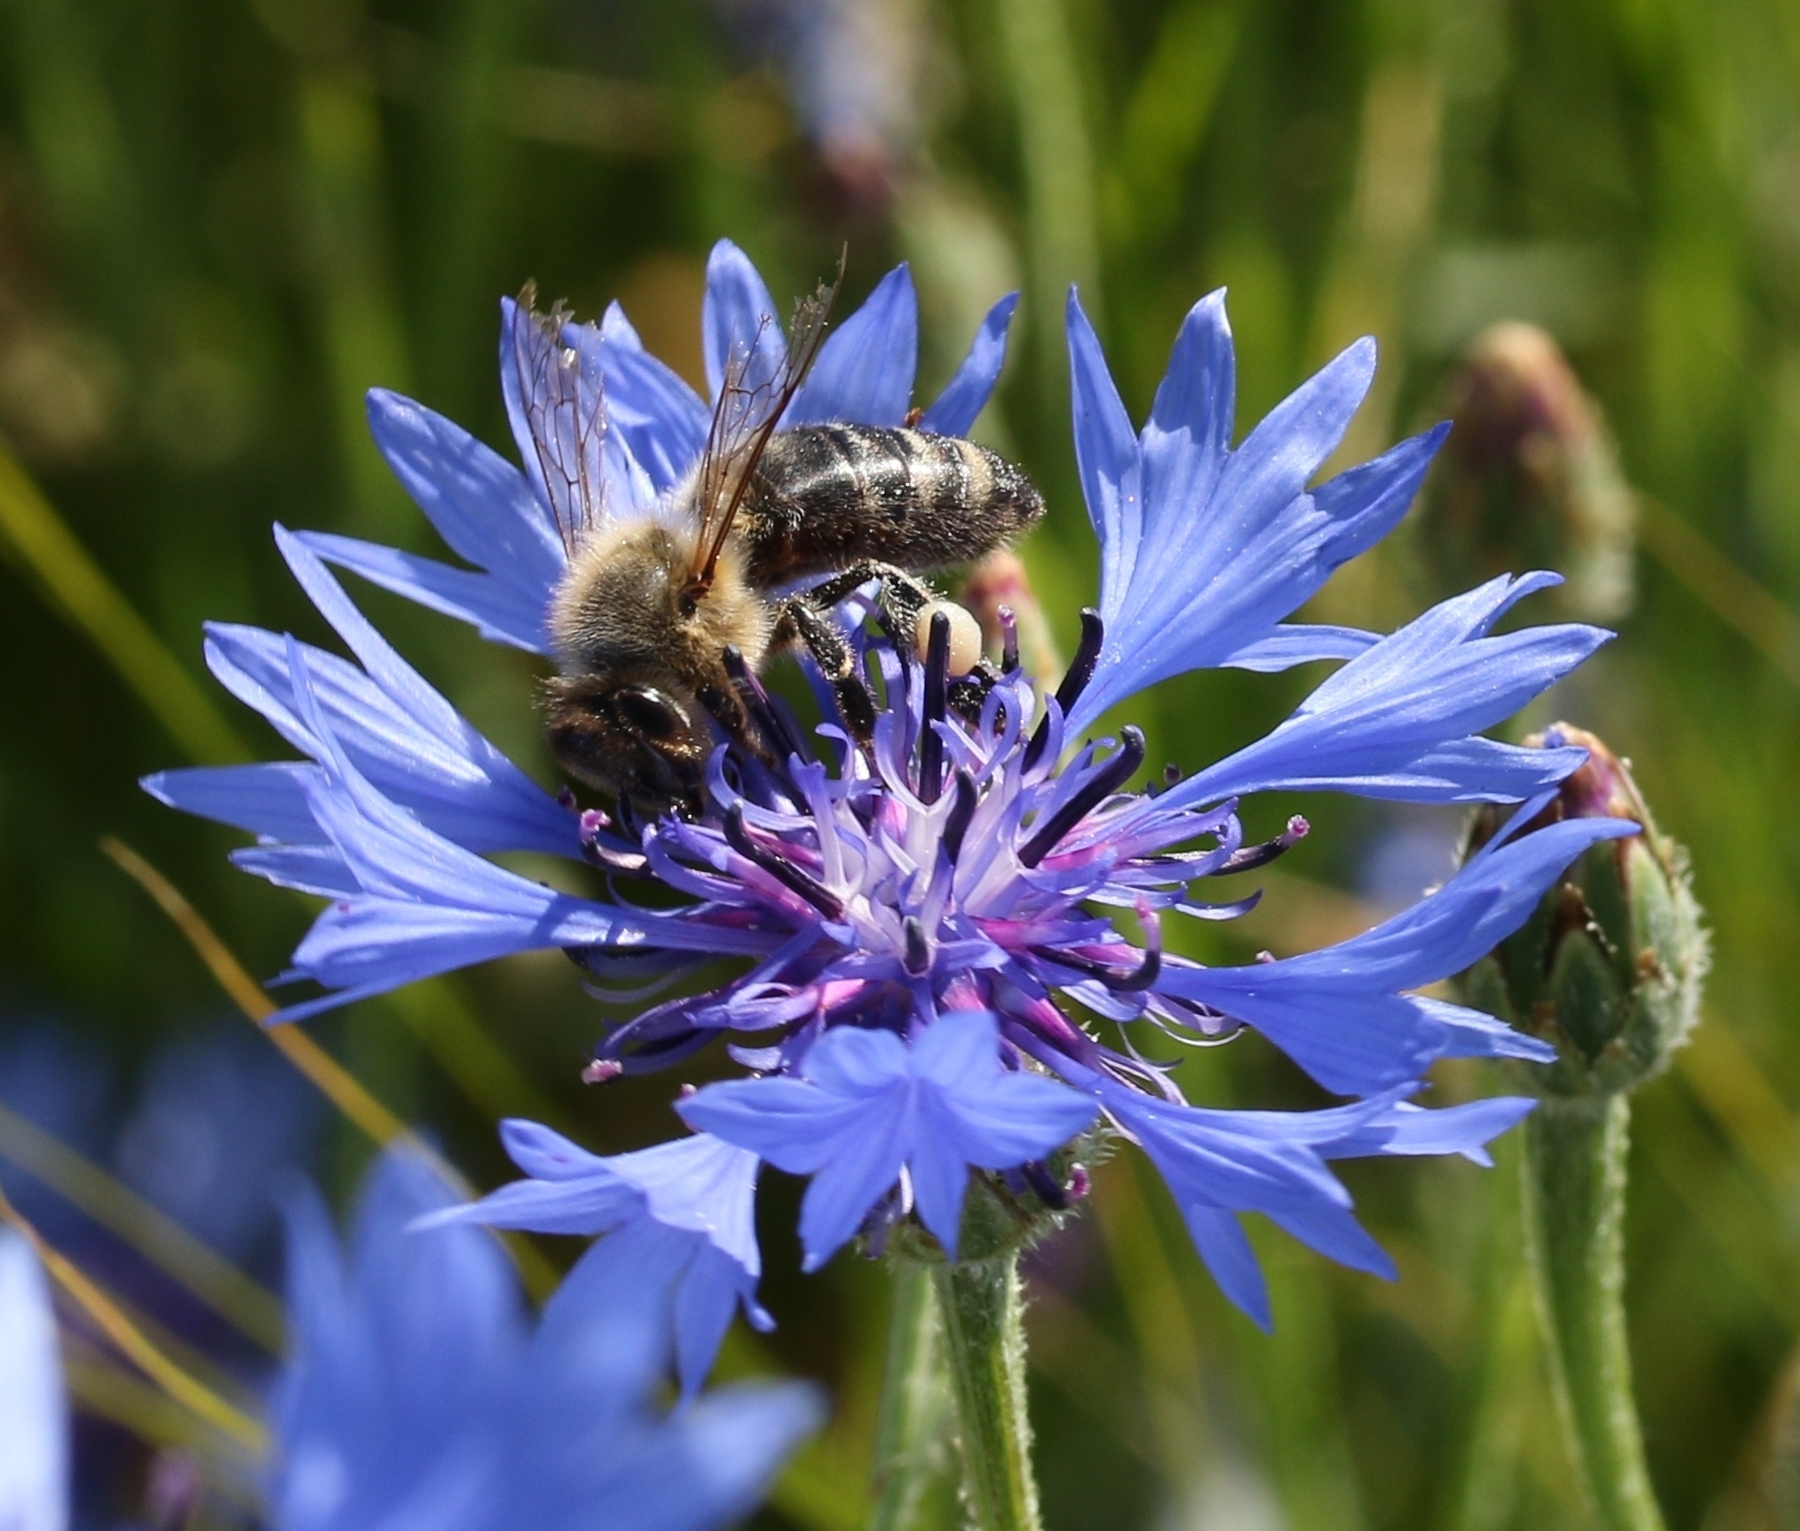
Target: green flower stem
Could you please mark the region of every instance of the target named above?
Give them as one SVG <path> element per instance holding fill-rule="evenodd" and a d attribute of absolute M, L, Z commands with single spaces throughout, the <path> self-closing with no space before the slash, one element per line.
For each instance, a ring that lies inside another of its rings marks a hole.
<path fill-rule="evenodd" d="M 1629 1103 L 1624 1093 L 1543 1100 L 1527 1122 L 1523 1187 L 1527 1250 L 1550 1359 L 1553 1384 L 1569 1450 L 1601 1527 L 1608 1531 L 1662 1531 L 1663 1524 L 1647 1475 L 1641 1433 L 1633 1397 L 1623 1299 L 1623 1230 L 1629 1134 Z"/>
<path fill-rule="evenodd" d="M 919 1531 L 921 1506 L 946 1464 L 942 1448 L 950 1401 L 943 1365 L 943 1347 L 931 1271 L 926 1264 L 903 1259 L 894 1262 L 892 1304 L 886 1365 L 875 1446 L 872 1493 L 875 1503 L 867 1531 Z"/>
<path fill-rule="evenodd" d="M 1031 1437 L 1026 1398 L 1023 1305 L 1015 1252 L 1001 1258 L 933 1267 L 933 1276 L 954 1395 L 968 1510 L 978 1531 L 1041 1531 L 1038 1497 L 1030 1459 Z"/>

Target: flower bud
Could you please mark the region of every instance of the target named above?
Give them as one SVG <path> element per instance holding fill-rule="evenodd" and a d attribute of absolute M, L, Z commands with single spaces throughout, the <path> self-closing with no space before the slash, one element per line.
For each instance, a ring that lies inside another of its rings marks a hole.
<path fill-rule="evenodd" d="M 1565 723 L 1525 742 L 1532 747 L 1582 746 L 1590 752 L 1588 761 L 1565 781 L 1556 798 L 1522 833 L 1565 818 L 1607 816 L 1633 820 L 1643 827 L 1641 835 L 1598 843 L 1571 866 L 1522 927 L 1461 977 L 1460 986 L 1467 1003 L 1490 1012 L 1557 1048 L 1556 1063 L 1528 1070 L 1527 1087 L 1544 1096 L 1606 1095 L 1631 1089 L 1660 1070 L 1697 1021 L 1709 946 L 1690 884 L 1686 853 L 1657 830 L 1626 765 L 1595 736 Z M 1501 815 L 1490 807 L 1477 816 L 1470 836 L 1470 853 L 1497 833 Z"/>
<path fill-rule="evenodd" d="M 1447 588 L 1462 589 L 1500 572 L 1522 568 L 1559 568 L 1568 575 L 1559 597 L 1568 614 L 1593 621 L 1615 621 L 1632 607 L 1636 505 L 1603 418 L 1551 336 L 1532 325 L 1505 322 L 1477 335 L 1449 382 L 1447 404 L 1454 424 L 1431 479 L 1420 524 L 1423 558 Z"/>

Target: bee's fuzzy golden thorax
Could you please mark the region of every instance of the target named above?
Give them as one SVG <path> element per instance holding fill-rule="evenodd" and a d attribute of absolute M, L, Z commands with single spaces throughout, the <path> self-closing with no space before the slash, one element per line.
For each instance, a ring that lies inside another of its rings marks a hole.
<path fill-rule="evenodd" d="M 771 620 L 765 604 L 747 585 L 738 551 L 729 542 L 719 558 L 711 585 L 697 600 L 688 592 L 695 550 L 693 532 L 654 521 L 639 521 L 602 529 L 578 549 L 551 609 L 551 627 L 565 672 L 603 674 L 624 668 L 663 667 L 684 678 L 715 674 L 725 649 L 735 645 L 753 668 L 761 663 L 770 644 Z"/>

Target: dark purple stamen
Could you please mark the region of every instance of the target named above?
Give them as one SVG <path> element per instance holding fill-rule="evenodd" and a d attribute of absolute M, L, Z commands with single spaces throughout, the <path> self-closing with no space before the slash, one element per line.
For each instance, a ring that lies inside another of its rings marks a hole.
<path fill-rule="evenodd" d="M 1213 875 L 1225 875 L 1257 868 L 1274 861 L 1310 832 L 1310 825 L 1303 816 L 1292 816 L 1282 834 L 1266 842 L 1238 849 Z"/>
<path fill-rule="evenodd" d="M 844 906 L 835 895 L 798 867 L 752 838 L 746 826 L 742 804 L 734 804 L 726 813 L 723 824 L 726 839 L 733 849 L 763 870 L 830 919 L 841 918 Z"/>
<path fill-rule="evenodd" d="M 942 845 L 950 861 L 954 863 L 960 853 L 964 838 L 972 820 L 978 801 L 977 791 L 971 775 L 965 770 L 958 770 L 954 776 L 953 801 L 946 817 L 941 840 Z"/>
<path fill-rule="evenodd" d="M 931 967 L 931 953 L 927 933 L 922 923 L 917 917 L 907 916 L 903 924 L 904 955 L 903 964 L 908 974 L 919 978 L 929 972 Z"/>
<path fill-rule="evenodd" d="M 997 616 L 1001 631 L 1003 674 L 1010 675 L 1017 672 L 1021 665 L 1017 617 L 1010 606 L 1003 604 L 998 607 Z"/>
<path fill-rule="evenodd" d="M 1097 664 L 1105 634 L 1104 624 L 1097 610 L 1085 607 L 1081 614 L 1082 634 L 1074 657 L 1055 694 L 1055 698 L 1065 718 L 1091 680 Z M 1038 725 L 1027 745 L 1022 764 L 1027 772 L 1036 765 L 1048 743 L 1048 715 Z"/>
<path fill-rule="evenodd" d="M 1042 825 L 1038 827 L 1018 852 L 1020 861 L 1027 867 L 1035 867 L 1095 806 L 1118 790 L 1141 766 L 1146 753 L 1146 742 L 1140 729 L 1128 724 L 1121 732 L 1121 744 L 1113 756 L 1091 776 L 1079 791 Z"/>
<path fill-rule="evenodd" d="M 1160 949 L 1152 947 L 1144 952 L 1142 962 L 1133 969 L 1121 969 L 1077 953 L 1050 947 L 1036 946 L 1031 948 L 1034 954 L 1048 962 L 1078 971 L 1096 979 L 1112 991 L 1122 993 L 1139 992 L 1152 987 L 1160 975 L 1162 957 Z"/>
<path fill-rule="evenodd" d="M 783 761 L 797 754 L 804 758 L 808 755 L 805 744 L 797 735 L 783 709 L 779 708 L 736 646 L 728 646 L 723 653 L 723 664 L 742 705 L 769 745 L 778 750 Z"/>
<path fill-rule="evenodd" d="M 1104 624 L 1098 611 L 1090 606 L 1081 612 L 1082 633 L 1074 657 L 1055 694 L 1058 703 L 1066 716 L 1073 707 L 1091 680 L 1096 667 L 1105 635 Z"/>
<path fill-rule="evenodd" d="M 934 804 L 941 794 L 943 741 L 935 725 L 944 721 L 946 713 L 950 628 L 948 615 L 940 611 L 933 614 L 930 621 L 923 687 L 923 708 L 919 753 L 920 763 L 919 796 L 926 805 Z"/>
<path fill-rule="evenodd" d="M 710 1027 L 692 1027 L 667 1037 L 653 1037 L 642 1042 L 626 1036 L 627 1026 L 607 1038 L 601 1049 L 602 1055 L 588 1066 L 591 1071 L 609 1062 L 617 1062 L 622 1073 L 631 1076 L 653 1073 L 684 1061 L 712 1044 L 718 1032 Z"/>

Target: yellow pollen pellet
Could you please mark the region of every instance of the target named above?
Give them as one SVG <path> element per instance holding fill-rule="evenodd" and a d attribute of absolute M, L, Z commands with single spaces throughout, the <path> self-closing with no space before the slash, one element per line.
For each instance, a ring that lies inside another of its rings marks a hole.
<path fill-rule="evenodd" d="M 932 618 L 940 612 L 949 619 L 948 674 L 953 677 L 960 677 L 968 674 L 982 658 L 982 636 L 979 624 L 973 615 L 960 605 L 950 601 L 938 600 L 927 604 L 920 613 L 916 630 L 916 649 L 921 662 L 927 658 Z"/>

